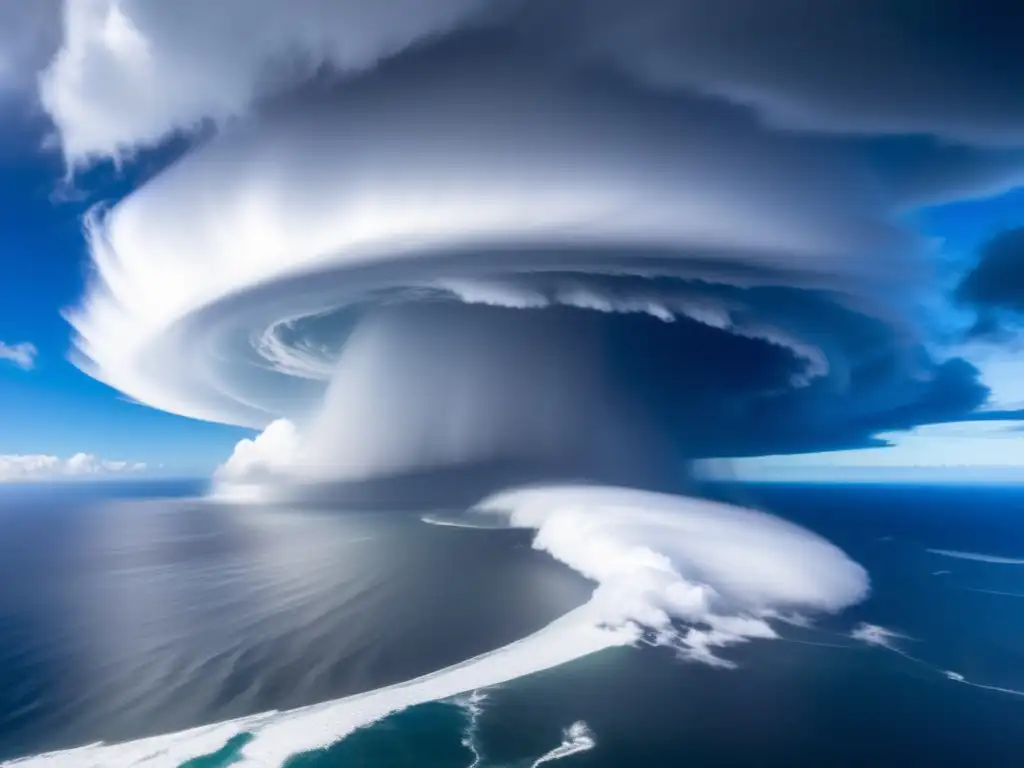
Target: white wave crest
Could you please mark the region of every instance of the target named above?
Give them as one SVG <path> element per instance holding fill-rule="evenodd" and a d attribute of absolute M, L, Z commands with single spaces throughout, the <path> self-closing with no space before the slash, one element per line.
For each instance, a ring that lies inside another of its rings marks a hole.
<path fill-rule="evenodd" d="M 905 652 L 896 644 L 897 640 L 913 640 L 913 638 L 893 631 L 881 626 L 865 623 L 861 623 L 850 633 L 850 637 L 871 646 L 891 652 L 919 665 L 925 667 L 951 681 L 963 684 L 978 689 L 1016 696 L 1024 697 L 1024 691 L 1011 688 L 980 683 L 968 679 L 962 674 L 955 671 L 942 669 L 922 659 Z"/>
<path fill-rule="evenodd" d="M 1024 565 L 1024 558 L 1015 558 L 978 553 L 953 550 L 935 549 L 927 549 L 926 551 L 932 554 L 950 558 L 995 564 L 1012 565 Z"/>
<path fill-rule="evenodd" d="M 463 709 L 467 717 L 467 723 L 462 735 L 461 744 L 472 753 L 473 759 L 468 768 L 477 768 L 481 765 L 484 758 L 483 752 L 479 743 L 479 722 L 484 710 L 483 705 L 488 695 L 481 691 L 474 691 L 468 695 L 456 698 L 452 703 Z"/>
<path fill-rule="evenodd" d="M 582 721 L 577 721 L 563 731 L 563 739 L 561 744 L 536 760 L 530 767 L 535 768 L 540 765 L 562 759 L 578 753 L 587 751 L 596 747 L 596 740 L 588 725 Z"/>

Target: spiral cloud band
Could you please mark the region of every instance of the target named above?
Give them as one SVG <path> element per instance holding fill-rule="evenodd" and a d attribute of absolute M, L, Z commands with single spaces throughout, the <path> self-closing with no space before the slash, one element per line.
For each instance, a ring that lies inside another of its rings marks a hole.
<path fill-rule="evenodd" d="M 926 87 L 916 102 L 878 94 L 850 121 L 855 90 L 824 94 L 792 67 L 770 83 L 753 63 L 758 52 L 718 51 L 698 33 L 717 24 L 707 4 L 645 1 L 628 24 L 615 3 L 456 2 L 298 3 L 288 15 L 266 13 L 269 0 L 233 14 L 235 3 L 163 5 L 145 0 L 88 0 L 65 8 L 63 44 L 40 83 L 71 171 L 110 156 L 120 161 L 184 135 L 189 145 L 164 169 L 118 202 L 94 209 L 86 224 L 94 275 L 88 294 L 68 315 L 77 333 L 75 360 L 83 369 L 140 402 L 185 416 L 272 431 L 244 443 L 219 473 L 224 481 L 260 482 L 270 477 L 349 481 L 497 461 L 537 465 L 547 472 L 657 484 L 696 458 L 800 452 L 869 445 L 877 432 L 964 417 L 986 399 L 975 368 L 959 358 L 936 359 L 934 344 L 918 328 L 924 297 L 906 286 L 929 284 L 922 239 L 902 224 L 913 206 L 996 191 L 1013 183 L 1019 166 L 1005 138 L 1016 117 L 975 103 L 939 111 Z M 898 36 L 911 21 L 879 9 L 865 21 Z M 249 34 L 223 49 L 224 25 L 242 18 Z M 857 51 L 837 50 L 835 78 L 873 77 L 842 68 Z M 893 61 L 906 78 L 927 77 L 927 67 Z M 828 28 L 828 13 L 808 5 L 806 22 Z M 737 12 L 758 18 L 758 4 L 740 2 Z"/>

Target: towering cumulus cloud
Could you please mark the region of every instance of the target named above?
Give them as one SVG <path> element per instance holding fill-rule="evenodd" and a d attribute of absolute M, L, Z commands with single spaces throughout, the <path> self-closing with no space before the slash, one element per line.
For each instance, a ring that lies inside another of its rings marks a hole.
<path fill-rule="evenodd" d="M 1009 140 L 1022 116 L 1001 107 L 1000 86 L 975 95 L 934 88 L 934 51 L 911 44 L 931 28 L 932 14 L 899 13 L 877 2 L 857 17 L 864 33 L 828 42 L 837 25 L 821 4 L 793 2 L 793 13 L 769 14 L 756 3 L 736 3 L 729 18 L 770 33 L 764 48 L 737 45 L 708 3 L 645 0 L 639 4 L 460 0 L 353 2 L 163 3 L 152 0 L 83 0 L 64 6 L 62 46 L 40 79 L 40 93 L 71 171 L 111 158 L 122 163 L 177 136 L 180 157 L 124 198 L 95 207 L 86 224 L 94 279 L 69 319 L 77 332 L 75 361 L 91 374 L 145 404 L 187 416 L 294 435 L 244 442 L 218 475 L 225 484 L 357 482 L 464 467 L 515 465 L 527 479 L 575 476 L 667 487 L 692 459 L 870 445 L 876 432 L 963 417 L 986 399 L 975 369 L 961 360 L 934 361 L 918 322 L 923 297 L 906 286 L 928 286 L 922 241 L 898 224 L 909 205 L 1004 188 L 1021 167 Z M 859 40 L 891 40 L 865 69 Z M 826 70 L 808 66 L 820 39 L 831 53 Z M 985 68 L 967 55 L 944 67 Z"/>

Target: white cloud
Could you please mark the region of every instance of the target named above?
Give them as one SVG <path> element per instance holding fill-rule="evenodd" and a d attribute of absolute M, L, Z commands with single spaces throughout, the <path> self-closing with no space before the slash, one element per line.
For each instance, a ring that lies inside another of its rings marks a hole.
<path fill-rule="evenodd" d="M 25 482 L 101 476 L 142 472 L 146 469 L 146 464 L 138 462 L 104 460 L 92 454 L 78 453 L 66 459 L 52 455 L 35 454 L 19 455 L 0 455 L 0 483 Z"/>
<path fill-rule="evenodd" d="M 435 282 L 435 287 L 452 294 L 460 301 L 469 304 L 475 304 L 516 309 L 536 309 L 550 306 L 550 300 L 540 292 L 523 286 L 518 286 L 505 282 L 481 280 L 453 279 L 449 278 Z"/>
<path fill-rule="evenodd" d="M 366 79 L 358 89 L 332 89 L 330 102 L 267 118 L 222 134 L 89 222 L 88 238 L 96 279 L 69 318 L 76 331 L 77 361 L 90 373 L 142 403 L 183 415 L 261 429 L 277 416 L 302 416 L 315 405 L 292 391 L 286 377 L 261 377 L 252 365 L 232 366 L 244 353 L 225 344 L 261 336 L 272 325 L 359 304 L 386 289 L 432 286 L 448 276 L 476 280 L 558 266 L 577 272 L 592 269 L 649 274 L 653 265 L 642 255 L 655 246 L 659 273 L 728 282 L 768 277 L 824 288 L 855 284 L 860 290 L 913 270 L 913 248 L 861 192 L 860 173 L 830 147 L 804 144 L 698 103 L 682 105 L 679 128 L 665 132 L 659 110 L 631 111 L 632 99 L 592 91 L 590 84 L 506 73 L 499 89 L 489 71 L 466 70 L 456 78 L 436 63 L 412 79 L 402 73 Z M 461 294 L 482 301 L 523 303 L 524 296 L 460 283 Z M 656 297 L 638 296 L 626 309 L 668 317 Z M 202 306 L 210 320 L 175 333 L 170 330 Z M 471 243 L 508 243 L 492 255 L 465 246 Z M 321 273 L 315 284 L 292 280 L 306 269 Z M 218 321 L 246 328 L 248 335 L 220 329 Z M 257 304 L 246 306 L 249 289 L 263 291 Z M 305 360 L 299 378 L 309 377 Z"/>
<path fill-rule="evenodd" d="M 304 79 L 326 67 L 343 73 L 363 70 L 425 37 L 447 31 L 486 4 L 481 0 L 445 0 L 425 3 L 421 0 L 338 0 L 334 2 L 315 0 L 175 0 L 66 0 L 64 7 L 64 44 L 41 80 L 41 98 L 58 128 L 66 156 L 76 161 L 95 156 L 116 156 L 140 146 L 155 144 L 177 130 L 192 130 L 207 119 L 219 123 L 244 115 L 259 100 Z M 17 0 L 26 6 L 38 0 Z"/>
<path fill-rule="evenodd" d="M 6 344 L 0 340 L 0 361 L 8 361 L 25 370 L 30 370 L 34 368 L 37 355 L 37 349 L 33 344 L 26 342 L 14 344 Z"/>
<path fill-rule="evenodd" d="M 270 424 L 264 431 L 252 439 L 244 439 L 238 442 L 228 460 L 215 470 L 214 479 L 222 486 L 257 486 L 288 472 L 295 464 L 298 458 L 300 442 L 299 434 L 294 424 L 286 419 L 278 419 Z"/>
<path fill-rule="evenodd" d="M 679 291 L 653 291 L 616 294 L 582 282 L 557 289 L 549 295 L 537 290 L 508 282 L 468 279 L 456 280 L 448 279 L 436 282 L 435 286 L 452 294 L 462 302 L 517 309 L 537 309 L 558 305 L 605 313 L 628 314 L 645 314 L 667 323 L 673 322 L 679 317 L 685 317 L 696 322 L 743 337 L 762 341 L 787 350 L 805 364 L 805 369 L 794 375 L 791 383 L 797 387 L 808 386 L 813 380 L 830 374 L 830 363 L 824 351 L 814 345 L 800 340 L 785 330 L 765 323 L 738 323 L 733 316 L 735 307 L 691 292 L 687 294 Z"/>
<path fill-rule="evenodd" d="M 673 311 L 657 300 L 650 298 L 620 298 L 604 295 L 592 288 L 576 287 L 562 291 L 557 297 L 559 302 L 567 306 L 606 313 L 647 314 L 665 322 L 672 322 L 676 319 Z"/>

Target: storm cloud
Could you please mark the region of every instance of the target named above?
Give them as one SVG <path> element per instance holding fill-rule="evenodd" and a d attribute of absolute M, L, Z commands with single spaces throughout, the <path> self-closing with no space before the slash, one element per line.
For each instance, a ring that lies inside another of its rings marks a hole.
<path fill-rule="evenodd" d="M 1024 313 L 1024 228 L 1014 228 L 997 233 L 980 248 L 977 262 L 964 276 L 958 286 L 956 294 L 958 299 L 977 313 L 977 320 L 969 333 L 974 336 L 996 339 L 1012 337 L 1016 329 L 1021 325 Z"/>
<path fill-rule="evenodd" d="M 135 153 L 184 139 L 184 154 L 124 198 L 96 206 L 86 225 L 94 278 L 68 318 L 76 332 L 74 362 L 139 402 L 186 416 L 289 434 L 285 462 L 277 440 L 247 442 L 221 474 L 297 474 L 351 479 L 524 455 L 586 475 L 630 463 L 681 468 L 692 459 L 826 450 L 877 444 L 877 433 L 969 417 L 989 393 L 975 366 L 938 349 L 921 306 L 938 290 L 926 243 L 906 222 L 918 207 L 1000 193 L 1017 185 L 1024 167 L 1024 100 L 1016 95 L 1024 60 L 1018 48 L 1024 13 L 1005 2 L 809 2 L 533 2 L 529 0 L 354 3 L 221 3 L 83 0 L 53 17 L 62 44 L 40 75 L 39 97 L 69 168 L 79 170 L 110 159 L 130 169 Z M 987 255 L 959 291 L 974 306 L 1008 307 L 999 258 Z"/>

